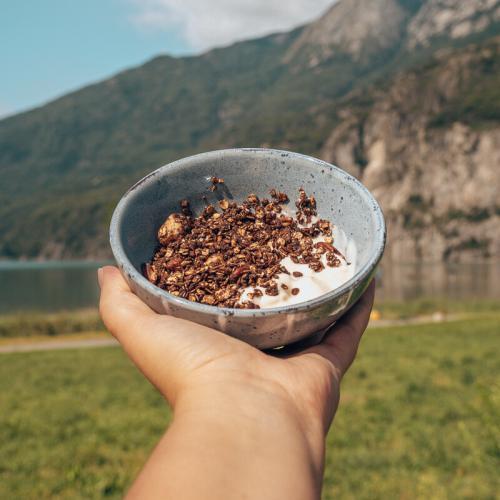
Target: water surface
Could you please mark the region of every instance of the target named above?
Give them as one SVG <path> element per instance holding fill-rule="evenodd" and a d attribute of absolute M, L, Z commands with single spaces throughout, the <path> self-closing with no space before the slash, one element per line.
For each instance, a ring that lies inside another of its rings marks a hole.
<path fill-rule="evenodd" d="M 42 263 L 28 262 L 0 262 L 0 314 L 29 311 L 52 312 L 97 307 L 99 293 L 96 277 L 96 270 L 104 263 L 67 261 Z M 428 264 L 414 263 L 389 265 L 383 262 L 379 275 L 377 296 L 378 300 L 404 301 L 418 298 L 447 297 L 451 299 L 500 299 L 500 262 L 486 262 L 470 264 Z"/>
<path fill-rule="evenodd" d="M 54 312 L 64 310 L 71 310 L 97 307 L 99 292 L 96 277 L 97 269 L 104 263 L 73 261 L 63 262 L 0 262 L 0 314 L 27 311 Z"/>

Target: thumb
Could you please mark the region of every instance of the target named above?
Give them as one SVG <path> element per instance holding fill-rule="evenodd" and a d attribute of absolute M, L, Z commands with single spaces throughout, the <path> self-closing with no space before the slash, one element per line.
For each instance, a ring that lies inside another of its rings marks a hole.
<path fill-rule="evenodd" d="M 179 350 L 175 325 L 176 319 L 155 313 L 133 293 L 117 268 L 106 266 L 98 270 L 98 279 L 101 290 L 100 302 L 99 307 L 101 316 L 106 327 L 119 342 L 128 356 L 145 376 L 171 403 L 174 399 L 182 372 L 177 354 Z"/>
<path fill-rule="evenodd" d="M 133 293 L 117 268 L 110 266 L 106 266 L 98 269 L 98 280 L 101 292 L 99 308 L 102 319 L 107 328 L 120 342 L 125 341 L 127 336 L 134 335 L 142 324 L 155 319 L 158 315 L 152 310 Z"/>
<path fill-rule="evenodd" d="M 106 265 L 98 271 L 98 279 L 101 287 L 100 314 L 107 328 L 118 340 L 129 357 L 150 381 L 172 402 L 175 398 L 178 387 L 191 371 L 199 365 L 204 363 L 210 356 L 216 357 L 228 341 L 226 336 L 212 329 L 181 319 L 155 313 L 133 293 L 117 268 Z"/>

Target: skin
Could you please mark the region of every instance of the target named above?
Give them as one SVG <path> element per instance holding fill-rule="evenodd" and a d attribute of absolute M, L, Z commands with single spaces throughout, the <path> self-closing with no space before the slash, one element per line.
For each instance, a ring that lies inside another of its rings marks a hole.
<path fill-rule="evenodd" d="M 340 381 L 354 359 L 362 335 L 367 325 L 374 298 L 373 282 L 359 302 L 331 330 L 319 345 L 285 358 L 271 356 L 220 332 L 191 322 L 155 313 L 133 294 L 117 269 L 109 266 L 100 269 L 98 275 L 101 288 L 100 311 L 107 328 L 118 340 L 126 353 L 144 375 L 163 395 L 174 411 L 173 421 L 144 466 L 127 495 L 128 499 L 273 499 L 304 500 L 320 498 L 324 464 L 325 438 L 338 406 Z"/>

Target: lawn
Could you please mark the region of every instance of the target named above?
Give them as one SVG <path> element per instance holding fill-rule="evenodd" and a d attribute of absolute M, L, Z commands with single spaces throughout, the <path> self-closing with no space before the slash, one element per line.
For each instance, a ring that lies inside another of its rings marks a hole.
<path fill-rule="evenodd" d="M 357 361 L 343 382 L 342 403 L 329 436 L 323 499 L 495 499 L 500 489 L 497 473 L 500 468 L 500 436 L 498 422 L 500 411 L 500 359 L 498 353 L 500 337 L 500 315 L 492 313 L 481 318 L 440 324 L 369 329 L 366 334 Z M 118 348 L 108 348 L 0 355 L 0 498 L 120 498 L 170 420 L 170 414 L 160 396 L 143 379 Z"/>

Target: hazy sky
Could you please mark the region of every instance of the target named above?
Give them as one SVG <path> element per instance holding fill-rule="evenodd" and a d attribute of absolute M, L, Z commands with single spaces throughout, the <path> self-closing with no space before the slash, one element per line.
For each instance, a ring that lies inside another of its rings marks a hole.
<path fill-rule="evenodd" d="M 139 64 L 156 55 L 166 53 L 178 55 L 197 53 L 212 47 L 229 44 L 234 41 L 285 30 L 317 18 L 334 0 L 52 0 L 0 0 L 0 117 L 30 108 L 91 82 L 105 78 L 118 71 Z"/>

